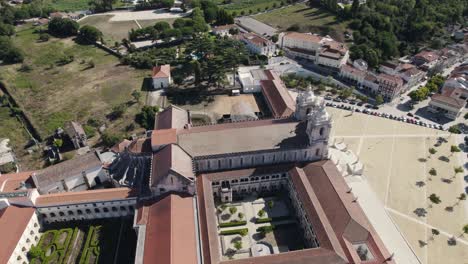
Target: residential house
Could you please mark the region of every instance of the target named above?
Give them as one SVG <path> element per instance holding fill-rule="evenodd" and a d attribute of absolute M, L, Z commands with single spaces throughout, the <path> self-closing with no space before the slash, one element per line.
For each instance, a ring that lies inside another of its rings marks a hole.
<path fill-rule="evenodd" d="M 403 92 L 403 79 L 398 76 L 381 73 L 377 77 L 377 81 L 379 85 L 378 90 L 378 94 L 382 95 L 385 101 L 391 101 L 396 97 Z"/>
<path fill-rule="evenodd" d="M 342 79 L 353 84 L 354 85 L 360 89 L 363 84 L 364 80 L 366 76 L 366 72 L 365 70 L 361 70 L 350 65 L 346 64 L 341 67 L 341 69 L 339 75 Z"/>
<path fill-rule="evenodd" d="M 431 98 L 428 109 L 430 112 L 442 114 L 444 116 L 452 120 L 454 120 L 459 116 L 463 109 L 466 103 L 466 97 L 463 96 L 463 90 L 460 88 L 452 88 L 444 88 L 441 94 L 434 94 Z"/>
<path fill-rule="evenodd" d="M 166 65 L 157 66 L 153 67 L 152 79 L 153 81 L 153 87 L 155 90 L 160 89 L 168 88 L 172 83 L 171 72 L 170 65 L 166 64 Z"/>
<path fill-rule="evenodd" d="M 212 30 L 212 31 L 215 35 L 222 36 L 230 36 L 231 34 L 229 33 L 231 29 L 238 29 L 237 25 L 233 24 L 227 24 L 229 25 L 215 26 Z"/>
<path fill-rule="evenodd" d="M 73 121 L 72 121 L 65 123 L 64 129 L 66 133 L 70 139 L 76 149 L 82 148 L 87 146 L 87 137 L 82 125 L 77 122 Z"/>
<path fill-rule="evenodd" d="M 303 58 L 311 61 L 316 64 L 331 68 L 336 70 L 346 63 L 349 57 L 349 52 L 345 45 L 332 39 L 329 37 L 323 37 L 313 34 L 293 32 L 289 32 L 282 34 L 280 43 L 289 56 Z"/>
<path fill-rule="evenodd" d="M 276 52 L 276 44 L 269 40 L 253 33 L 241 33 L 237 35 L 236 34 L 235 38 L 245 43 L 247 49 L 253 54 L 258 54 L 263 55 L 268 57 L 273 56 Z"/>
<path fill-rule="evenodd" d="M 371 72 L 367 72 L 362 83 L 361 88 L 373 94 L 377 94 L 379 87 L 378 79 L 377 78 L 376 74 L 375 74 Z"/>
<path fill-rule="evenodd" d="M 434 51 L 430 51 L 424 50 L 415 55 L 412 60 L 412 63 L 421 68 L 421 69 L 428 70 L 432 69 L 436 64 L 439 58 L 439 55 Z"/>

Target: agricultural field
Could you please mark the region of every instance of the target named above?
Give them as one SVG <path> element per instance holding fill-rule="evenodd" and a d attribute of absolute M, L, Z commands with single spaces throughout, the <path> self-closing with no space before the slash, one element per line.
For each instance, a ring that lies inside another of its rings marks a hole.
<path fill-rule="evenodd" d="M 249 10 L 252 10 L 252 13 L 258 13 L 258 10 L 264 11 L 266 7 L 269 9 L 273 8 L 274 3 L 279 7 L 282 2 L 286 3 L 286 0 L 234 0 L 228 1 L 224 0 L 213 0 L 223 8 L 227 10 L 227 11 L 236 12 L 239 14 L 243 11 L 247 14 L 250 14 Z M 230 3 L 224 4 L 229 1 Z"/>
<path fill-rule="evenodd" d="M 21 65 L 0 66 L 0 77 L 20 106 L 28 116 L 40 134 L 43 139 L 52 133 L 56 128 L 62 126 L 66 121 L 75 120 L 84 124 L 91 119 L 100 125 L 104 124 L 113 131 L 123 133 L 139 132 L 139 127 L 134 122 L 135 115 L 141 110 L 142 104 L 133 100 L 131 93 L 135 90 L 141 90 L 144 77 L 149 76 L 149 72 L 134 69 L 126 66 L 122 66 L 117 58 L 91 45 L 78 45 L 70 38 L 60 39 L 52 38 L 46 42 L 37 42 L 38 36 L 30 25 L 20 26 L 14 41 L 25 53 L 25 62 Z M 110 122 L 109 115 L 115 106 L 126 106 L 123 116 Z"/>
<path fill-rule="evenodd" d="M 31 249 L 29 253 L 32 264 L 49 264 L 76 263 L 83 264 L 106 263 L 128 263 L 133 262 L 136 246 L 136 235 L 132 228 L 132 223 L 131 219 L 124 220 L 116 219 L 106 220 L 94 221 L 90 223 L 80 223 L 76 224 L 62 223 L 53 227 L 47 227 L 37 245 Z"/>
<path fill-rule="evenodd" d="M 70 12 L 75 11 L 88 10 L 89 8 L 89 0 L 47 0 L 53 8 L 59 11 L 66 11 Z M 121 7 L 126 5 L 126 4 L 119 0 L 113 5 L 114 9 L 116 7 Z"/>
<path fill-rule="evenodd" d="M 266 13 L 255 15 L 254 18 L 273 27 L 277 28 L 281 31 L 285 31 L 290 27 L 294 25 L 298 25 L 301 32 L 308 32 L 319 33 L 323 35 L 329 35 L 339 41 L 344 41 L 344 33 L 346 30 L 347 26 L 346 22 L 339 22 L 334 15 L 324 10 L 309 6 L 303 3 L 294 5 Z"/>

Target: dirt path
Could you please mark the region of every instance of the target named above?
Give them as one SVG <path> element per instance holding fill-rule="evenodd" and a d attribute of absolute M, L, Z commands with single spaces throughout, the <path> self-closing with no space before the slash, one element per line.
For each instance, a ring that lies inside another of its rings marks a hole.
<path fill-rule="evenodd" d="M 75 241 L 73 242 L 73 246 L 72 251 L 73 251 L 70 255 L 68 260 L 66 260 L 66 264 L 71 264 L 76 262 L 74 261 L 69 261 L 72 260 L 76 260 L 77 257 L 80 251 L 81 247 L 77 247 L 77 243 L 80 241 L 81 241 L 82 243 L 83 239 L 79 240 L 81 239 L 79 238 L 83 238 L 84 234 L 81 230 L 78 230 L 78 234 L 76 237 Z"/>

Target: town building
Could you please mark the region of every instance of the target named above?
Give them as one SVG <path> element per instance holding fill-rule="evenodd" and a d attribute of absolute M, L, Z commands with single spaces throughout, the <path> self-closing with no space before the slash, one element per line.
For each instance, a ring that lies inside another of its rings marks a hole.
<path fill-rule="evenodd" d="M 67 122 L 64 126 L 64 130 L 73 144 L 76 150 L 77 149 L 88 146 L 87 145 L 87 137 L 82 125 L 77 122 L 73 121 L 69 121 L 71 122 Z"/>
<path fill-rule="evenodd" d="M 234 36 L 234 38 L 240 41 L 241 41 L 245 44 L 247 49 L 253 54 L 258 54 L 270 57 L 276 54 L 276 44 L 269 40 L 253 33 L 241 33 L 239 34 Z"/>
<path fill-rule="evenodd" d="M 412 63 L 424 70 L 429 70 L 436 66 L 437 63 L 439 59 L 439 54 L 438 56 L 437 52 L 433 51 L 424 50 L 413 56 L 412 61 Z"/>
<path fill-rule="evenodd" d="M 234 24 L 227 24 L 229 25 L 215 26 L 212 30 L 212 31 L 214 34 L 222 37 L 227 36 L 231 36 L 230 31 L 239 28 Z"/>
<path fill-rule="evenodd" d="M 166 64 L 167 65 L 162 65 L 153 67 L 152 77 L 153 83 L 153 87 L 155 90 L 167 88 L 172 84 L 171 72 L 170 65 Z"/>
<path fill-rule="evenodd" d="M 442 115 L 449 119 L 454 120 L 459 116 L 463 109 L 466 103 L 466 97 L 462 100 L 462 90 L 459 88 L 444 88 L 441 94 L 435 94 L 431 97 L 431 101 L 429 102 L 429 106 L 428 111 Z"/>
<path fill-rule="evenodd" d="M 297 58 L 301 58 L 309 60 L 316 64 L 336 70 L 339 70 L 340 67 L 346 63 L 349 57 L 349 53 L 347 47 L 342 43 L 336 41 L 328 37 L 322 37 L 318 35 L 312 34 L 293 32 L 282 33 L 280 39 L 281 47 L 285 50 L 288 55 Z"/>
<path fill-rule="evenodd" d="M 403 91 L 403 79 L 397 76 L 385 74 L 379 74 L 377 77 L 377 81 L 379 85 L 378 88 L 377 93 L 381 95 L 384 99 L 386 101 L 391 101 L 396 97 L 400 95 Z"/>

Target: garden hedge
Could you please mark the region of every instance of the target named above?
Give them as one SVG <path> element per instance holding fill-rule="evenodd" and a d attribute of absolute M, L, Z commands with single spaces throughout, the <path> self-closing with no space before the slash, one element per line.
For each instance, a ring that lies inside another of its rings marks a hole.
<path fill-rule="evenodd" d="M 233 221 L 224 223 L 220 223 L 219 225 L 220 229 L 222 227 L 230 227 L 246 225 L 247 223 L 248 222 L 244 220 L 242 221 Z"/>
<path fill-rule="evenodd" d="M 278 221 L 287 220 L 291 218 L 288 216 L 280 216 L 282 217 L 265 218 L 256 218 L 256 222 L 257 224 L 262 223 L 266 223 L 276 221 Z"/>
<path fill-rule="evenodd" d="M 245 232 L 248 232 L 248 228 L 242 228 L 240 229 L 228 230 L 222 231 L 221 230 L 220 235 L 232 235 L 237 234 L 241 235 Z"/>

